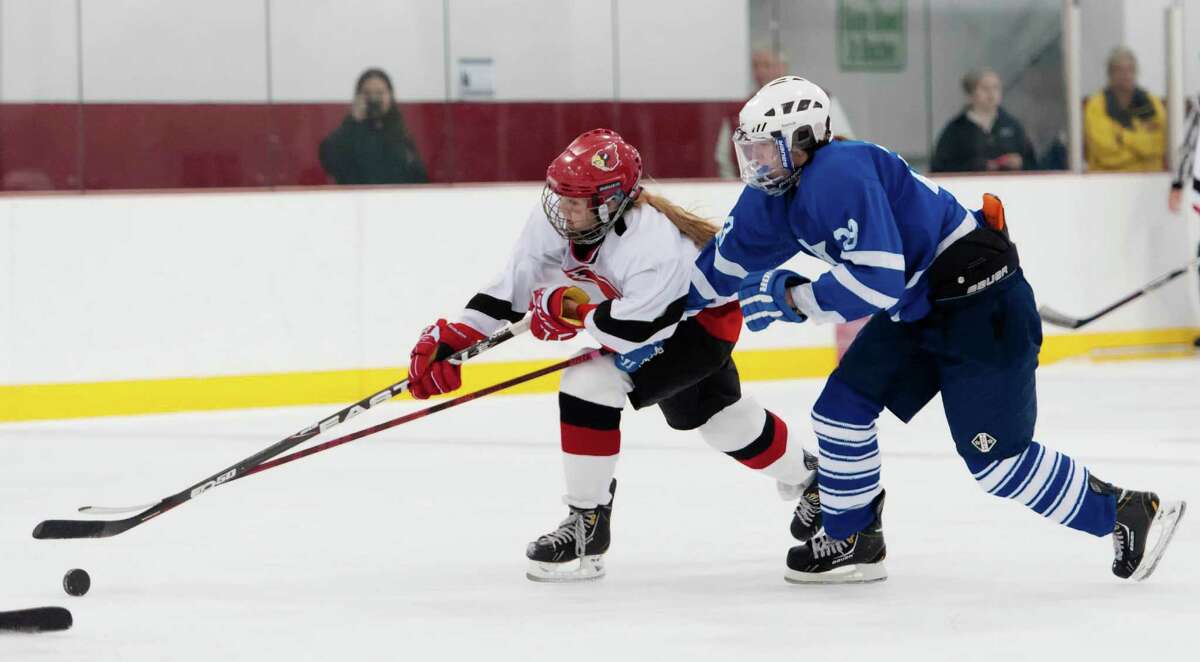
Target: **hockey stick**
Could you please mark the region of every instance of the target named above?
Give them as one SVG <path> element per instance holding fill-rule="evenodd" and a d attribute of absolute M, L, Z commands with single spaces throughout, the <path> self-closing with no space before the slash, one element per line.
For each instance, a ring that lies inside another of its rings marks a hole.
<path fill-rule="evenodd" d="M 44 607 L 0 612 L 0 630 L 6 630 L 31 633 L 36 632 L 65 630 L 70 628 L 74 622 L 71 612 L 63 607 L 54 607 Z"/>
<path fill-rule="evenodd" d="M 183 490 L 152 504 L 122 508 L 83 507 L 80 511 L 98 513 L 114 513 L 141 510 L 137 514 L 127 519 L 107 521 L 85 520 L 46 520 L 34 528 L 33 537 L 39 539 L 106 537 L 117 535 L 193 499 L 211 488 L 233 479 L 254 467 L 381 403 L 392 399 L 407 390 L 409 380 L 406 378 L 278 442 Z M 469 347 L 451 355 L 447 360 L 463 362 L 526 331 L 529 324 L 528 320 L 522 320 Z"/>
<path fill-rule="evenodd" d="M 596 358 L 611 353 L 606 349 L 593 349 L 583 354 L 485 388 L 367 428 L 321 444 L 255 466 L 223 482 L 228 483 L 336 446 L 379 432 L 532 380 Z M 73 520 L 49 520 L 42 522 L 34 532 L 34 538 L 55 539 L 111 537 L 150 518 L 139 515 L 129 519 L 113 521 Z"/>
<path fill-rule="evenodd" d="M 361 438 L 438 412 L 532 380 L 596 358 L 611 352 L 606 349 L 593 349 L 585 353 L 563 361 L 485 388 L 364 429 L 263 463 L 237 477 L 243 478 Z"/>
<path fill-rule="evenodd" d="M 360 401 L 268 448 L 189 489 L 192 498 L 212 487 L 209 483 L 222 484 L 238 474 L 225 475 L 236 468 L 240 474 L 246 469 L 282 453 L 367 410 L 376 405 L 394 398 L 407 390 L 408 377 L 371 396 Z M 445 359 L 459 364 L 528 330 L 530 321 L 523 319 L 481 341 Z M 116 514 L 141 511 L 153 507 L 156 503 L 150 503 L 120 507 L 86 506 L 78 507 L 79 512 L 91 514 Z M 205 485 L 209 485 L 197 493 L 198 488 Z"/>
<path fill-rule="evenodd" d="M 1077 318 L 1067 315 L 1049 306 L 1044 305 L 1039 308 L 1038 312 L 1043 321 L 1053 325 L 1071 329 L 1077 329 L 1158 288 L 1189 271 L 1200 263 L 1200 255 L 1182 266 L 1155 279 L 1138 290 L 1095 313 L 1087 317 Z"/>

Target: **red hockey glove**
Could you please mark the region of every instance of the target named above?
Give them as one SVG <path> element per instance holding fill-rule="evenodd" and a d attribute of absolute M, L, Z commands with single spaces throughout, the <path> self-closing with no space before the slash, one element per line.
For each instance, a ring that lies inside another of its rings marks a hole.
<path fill-rule="evenodd" d="M 461 387 L 461 366 L 443 360 L 452 354 L 468 347 L 486 337 L 467 324 L 440 319 L 435 323 L 425 328 L 410 354 L 409 381 L 409 391 L 414 398 L 423 400 L 433 395 L 451 392 Z"/>
<path fill-rule="evenodd" d="M 551 288 L 539 288 L 533 291 L 530 306 L 531 315 L 530 331 L 537 339 L 549 341 L 563 341 L 574 337 L 583 326 L 582 319 L 593 306 L 587 305 L 590 297 L 578 287 L 565 287 Z M 564 316 L 564 300 L 572 301 L 579 307 L 576 311 L 577 318 Z"/>

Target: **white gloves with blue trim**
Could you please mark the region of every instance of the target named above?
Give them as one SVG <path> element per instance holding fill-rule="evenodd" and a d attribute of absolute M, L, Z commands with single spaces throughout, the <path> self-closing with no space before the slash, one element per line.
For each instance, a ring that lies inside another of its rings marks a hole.
<path fill-rule="evenodd" d="M 750 273 L 740 284 L 738 295 L 744 322 L 751 331 L 761 331 L 777 320 L 798 323 L 806 321 L 808 317 L 794 308 L 788 301 L 788 290 L 794 287 L 812 281 L 794 272 L 783 268 Z"/>

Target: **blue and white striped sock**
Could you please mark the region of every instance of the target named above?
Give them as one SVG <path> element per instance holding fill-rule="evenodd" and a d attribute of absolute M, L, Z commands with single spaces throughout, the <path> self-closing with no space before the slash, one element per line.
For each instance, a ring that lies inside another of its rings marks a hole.
<path fill-rule="evenodd" d="M 819 452 L 818 482 L 825 530 L 829 536 L 838 539 L 845 538 L 870 524 L 875 514 L 869 506 L 882 490 L 880 483 L 881 462 L 875 425 L 845 422 L 824 416 L 814 411 L 812 417 L 812 423 L 818 440 Z"/>
<path fill-rule="evenodd" d="M 875 421 L 883 408 L 846 385 L 835 373 L 828 380 L 812 411 L 812 424 L 818 441 L 819 453 L 818 482 L 825 532 L 834 539 L 844 539 L 870 525 L 876 515 L 870 505 L 882 491 L 880 483 L 881 461 L 877 439 Z"/>
<path fill-rule="evenodd" d="M 1089 489 L 1089 472 L 1085 466 L 1066 455 L 1045 447 L 1036 442 L 1032 442 L 1020 455 L 993 461 L 972 458 L 965 460 L 980 487 L 990 494 L 1019 502 L 1046 518 L 1071 528 L 1101 536 L 1110 535 L 1115 524 L 1115 498 Z"/>

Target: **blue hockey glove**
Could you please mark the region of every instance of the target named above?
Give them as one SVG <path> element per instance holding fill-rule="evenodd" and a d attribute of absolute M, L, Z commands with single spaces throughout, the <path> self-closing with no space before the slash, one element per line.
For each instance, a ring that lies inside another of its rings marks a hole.
<path fill-rule="evenodd" d="M 787 291 L 791 288 L 811 281 L 790 270 L 780 269 L 766 271 L 751 273 L 740 283 L 738 295 L 744 322 L 751 331 L 761 331 L 777 320 L 799 323 L 806 321 L 807 317 L 787 303 Z"/>
<path fill-rule="evenodd" d="M 627 353 L 615 355 L 614 360 L 617 367 L 624 372 L 631 374 L 635 372 L 656 356 L 663 353 L 662 342 L 658 341 L 637 348 Z"/>

